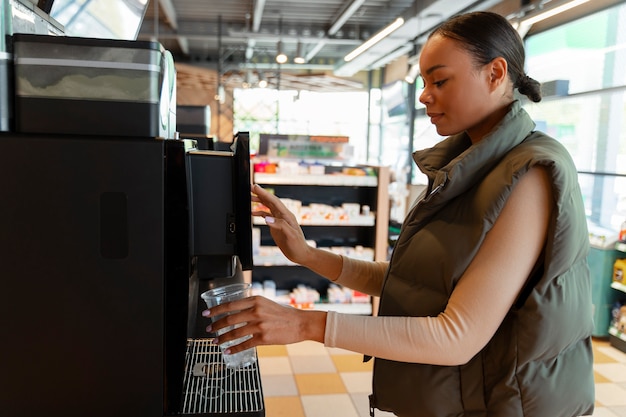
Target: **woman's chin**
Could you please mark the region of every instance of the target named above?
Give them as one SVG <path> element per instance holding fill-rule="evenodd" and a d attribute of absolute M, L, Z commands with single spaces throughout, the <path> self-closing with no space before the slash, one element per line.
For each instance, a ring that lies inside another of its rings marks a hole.
<path fill-rule="evenodd" d="M 459 133 L 461 132 L 454 129 L 448 128 L 441 126 L 436 126 L 436 130 L 439 135 L 442 136 L 449 136 L 454 135 Z"/>

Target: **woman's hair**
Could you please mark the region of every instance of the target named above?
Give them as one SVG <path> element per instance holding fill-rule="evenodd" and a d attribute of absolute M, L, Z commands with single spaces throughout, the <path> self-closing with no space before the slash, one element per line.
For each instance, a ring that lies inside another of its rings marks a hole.
<path fill-rule="evenodd" d="M 497 57 L 503 57 L 508 63 L 508 74 L 513 84 L 514 88 L 534 102 L 540 102 L 541 96 L 540 83 L 526 75 L 524 68 L 525 64 L 525 53 L 523 41 L 517 32 L 505 18 L 496 13 L 480 11 L 463 14 L 450 18 L 435 29 L 429 36 L 439 35 L 456 40 L 466 47 L 478 65 L 482 66 L 487 64 Z"/>

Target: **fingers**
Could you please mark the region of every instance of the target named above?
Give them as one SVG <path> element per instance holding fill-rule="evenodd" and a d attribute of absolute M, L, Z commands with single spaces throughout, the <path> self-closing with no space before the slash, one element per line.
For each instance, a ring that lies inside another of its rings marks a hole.
<path fill-rule="evenodd" d="M 211 318 L 222 315 L 230 315 L 250 307 L 254 303 L 253 299 L 257 297 L 255 296 L 251 297 L 247 297 L 242 299 L 224 303 L 219 305 L 217 305 L 203 311 L 202 314 L 204 317 Z"/>
<path fill-rule="evenodd" d="M 272 216 L 270 215 L 272 214 L 265 211 L 254 210 L 256 211 L 252 211 L 252 215 L 255 216 L 259 217 L 263 217 Z"/>
<path fill-rule="evenodd" d="M 254 304 L 254 297 L 250 297 L 243 299 L 230 302 L 215 306 L 202 312 L 202 317 L 210 318 L 214 320 L 206 329 L 207 332 L 218 332 L 226 327 L 240 325 L 246 321 L 243 317 L 241 313 L 251 308 Z M 219 317 L 216 321 L 215 319 Z"/>
<path fill-rule="evenodd" d="M 264 218 L 267 224 L 274 224 L 278 219 L 282 220 L 286 223 L 293 228 L 299 228 L 299 225 L 295 217 L 291 212 L 287 211 L 281 213 L 277 210 L 274 210 L 270 213 L 266 211 L 255 210 L 250 213 L 256 217 L 260 217 Z"/>
<path fill-rule="evenodd" d="M 251 347 L 255 347 L 259 344 L 256 336 L 255 325 L 248 322 L 243 323 L 240 323 L 230 330 L 221 334 L 217 333 L 220 335 L 213 340 L 214 344 L 219 345 L 236 340 L 244 340 L 240 343 L 229 347 L 229 352 L 224 353 L 236 353 Z"/>
<path fill-rule="evenodd" d="M 231 353 L 236 353 L 244 349 L 260 345 L 293 343 L 301 340 L 298 336 L 300 327 L 296 316 L 299 311 L 291 307 L 283 306 L 260 296 L 253 296 L 247 298 L 211 308 L 210 311 L 204 311 L 202 316 L 213 317 L 225 315 L 208 327 L 206 331 L 219 333 L 228 326 L 234 326 L 235 328 L 218 336 L 214 341 L 218 345 L 251 335 L 250 339 L 230 348 Z"/>
<path fill-rule="evenodd" d="M 245 336 L 253 336 L 254 331 L 248 320 L 249 312 L 255 301 L 253 296 L 248 298 L 227 303 L 213 307 L 209 310 L 204 310 L 201 314 L 205 317 L 210 318 L 221 317 L 205 328 L 207 332 L 214 332 L 220 335 L 214 339 L 214 343 L 219 345 L 233 340 L 242 338 Z M 256 340 L 231 346 L 224 354 L 235 353 L 256 346 Z M 220 331 L 230 326 L 232 329 L 220 334 Z"/>
<path fill-rule="evenodd" d="M 267 191 L 260 186 L 255 183 L 252 187 L 252 200 L 263 204 L 269 208 L 272 213 L 282 212 L 287 211 L 286 207 L 276 195 Z"/>

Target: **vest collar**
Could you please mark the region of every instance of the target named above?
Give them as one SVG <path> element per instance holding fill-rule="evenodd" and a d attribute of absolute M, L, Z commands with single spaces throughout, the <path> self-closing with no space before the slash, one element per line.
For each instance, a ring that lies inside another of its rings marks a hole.
<path fill-rule="evenodd" d="M 535 129 L 535 124 L 527 113 L 522 107 L 520 101 L 516 100 L 512 103 L 509 111 L 496 127 L 478 143 L 472 144 L 466 133 L 457 134 L 447 138 L 430 148 L 414 152 L 413 157 L 418 167 L 429 179 L 429 195 L 426 200 L 442 198 L 446 201 L 460 194 L 486 175 L 509 151 L 522 142 Z"/>

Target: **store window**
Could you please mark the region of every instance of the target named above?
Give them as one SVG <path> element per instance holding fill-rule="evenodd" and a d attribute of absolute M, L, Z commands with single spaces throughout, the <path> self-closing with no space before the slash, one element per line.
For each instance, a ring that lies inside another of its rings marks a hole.
<path fill-rule="evenodd" d="M 234 131 L 251 131 L 251 148 L 258 149 L 259 134 L 264 133 L 274 134 L 348 136 L 354 152 L 351 162 L 363 163 L 366 161 L 367 139 L 368 92 L 322 92 L 262 89 L 234 89 Z"/>

